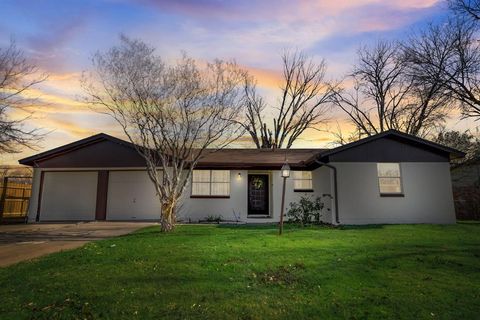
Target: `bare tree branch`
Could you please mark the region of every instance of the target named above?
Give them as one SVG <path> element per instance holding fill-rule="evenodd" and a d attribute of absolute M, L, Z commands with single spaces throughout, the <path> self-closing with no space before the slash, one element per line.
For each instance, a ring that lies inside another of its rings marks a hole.
<path fill-rule="evenodd" d="M 282 57 L 284 82 L 281 88 L 282 93 L 279 107 L 274 109 L 274 115 L 269 123 L 266 112 L 267 106 L 263 99 L 256 91 L 255 82 L 250 78 L 245 84 L 247 101 L 246 105 L 247 113 L 245 121 L 243 125 L 257 148 L 290 148 L 293 144 L 305 130 L 314 128 L 327 120 L 327 113 L 332 92 L 332 86 L 325 81 L 326 64 L 323 60 L 318 64 L 301 52 L 285 52 Z"/>
<path fill-rule="evenodd" d="M 405 50 L 409 60 L 422 74 L 420 80 L 431 85 L 435 82 L 439 82 L 448 95 L 453 97 L 460 103 L 464 117 L 480 118 L 480 47 L 476 35 L 476 28 L 474 24 L 465 20 L 451 19 L 445 24 L 431 25 L 421 33 L 410 39 Z"/>
<path fill-rule="evenodd" d="M 480 20 L 480 1 L 478 0 L 448 0 L 449 7 L 456 13 L 467 18 L 475 20 Z"/>
<path fill-rule="evenodd" d="M 45 74 L 39 74 L 37 67 L 29 63 L 21 50 L 17 48 L 16 43 L 12 40 L 7 48 L 0 48 L 0 153 L 15 153 L 20 152 L 23 147 L 34 148 L 44 135 L 38 128 L 30 129 L 26 129 L 24 125 L 33 115 L 29 108 L 38 102 L 36 99 L 26 97 L 26 92 L 33 87 L 47 79 Z M 27 115 L 20 119 L 12 120 L 8 114 L 15 110 L 21 110 Z"/>
<path fill-rule="evenodd" d="M 373 47 L 361 47 L 358 52 L 358 61 L 353 71 L 346 79 L 354 83 L 352 89 L 336 88 L 333 97 L 334 104 L 347 115 L 348 120 L 355 126 L 355 136 L 363 137 L 379 133 L 390 129 L 394 129 L 418 136 L 426 136 L 435 128 L 443 124 L 449 112 L 450 96 L 446 93 L 438 76 L 429 82 L 423 81 L 423 71 L 405 55 L 401 44 L 379 40 Z"/>
<path fill-rule="evenodd" d="M 238 124 L 238 118 L 246 101 L 244 85 L 248 75 L 233 62 L 227 62 L 216 60 L 201 69 L 196 61 L 184 55 L 173 65 L 167 65 L 155 53 L 153 48 L 142 42 L 122 36 L 120 45 L 112 48 L 104 53 L 96 53 L 93 58 L 93 71 L 84 75 L 82 85 L 86 93 L 86 101 L 114 118 L 145 161 L 149 178 L 154 184 L 162 209 L 160 216 L 163 231 L 170 231 L 175 225 L 177 208 L 194 168 L 209 147 L 223 148 L 244 133 Z"/>

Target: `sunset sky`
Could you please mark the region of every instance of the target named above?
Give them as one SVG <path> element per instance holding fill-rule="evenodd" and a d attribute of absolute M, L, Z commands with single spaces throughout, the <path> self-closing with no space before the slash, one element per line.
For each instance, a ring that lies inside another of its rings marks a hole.
<path fill-rule="evenodd" d="M 37 96 L 42 103 L 29 125 L 42 127 L 52 132 L 48 135 L 38 151 L 27 150 L 21 154 L 4 156 L 2 163 L 13 164 L 19 158 L 101 132 L 105 132 L 122 137 L 118 127 L 107 117 L 93 112 L 79 102 L 78 97 L 82 94 L 79 84 L 79 75 L 90 67 L 90 57 L 96 50 L 104 50 L 118 43 L 120 33 L 146 41 L 157 48 L 159 54 L 169 61 L 178 57 L 181 50 L 185 50 L 189 55 L 202 61 L 214 58 L 234 59 L 258 78 L 259 85 L 273 103 L 278 95 L 280 60 L 281 51 L 288 48 L 302 49 L 317 59 L 325 58 L 328 64 L 328 78 L 339 79 L 349 71 L 355 61 L 355 52 L 359 45 L 366 44 L 379 39 L 400 39 L 430 21 L 441 19 L 448 12 L 444 2 L 433 0 L 380 0 L 252 1 L 189 0 L 185 1 L 123 0 L 42 1 L 0 0 L 0 46 L 7 46 L 12 36 L 17 43 L 42 71 L 50 75 L 47 81 L 29 94 Z M 328 134 L 314 132 L 306 133 L 295 147 L 321 147 L 326 145 L 331 138 Z M 453 128 L 473 128 L 473 122 L 450 119 L 449 126 Z M 334 118 L 342 123 L 342 115 L 334 113 Z"/>

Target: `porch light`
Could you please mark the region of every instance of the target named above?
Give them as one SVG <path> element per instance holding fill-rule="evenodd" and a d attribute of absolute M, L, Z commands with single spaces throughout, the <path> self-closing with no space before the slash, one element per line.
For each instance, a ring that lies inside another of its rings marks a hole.
<path fill-rule="evenodd" d="M 242 178 L 241 172 L 239 172 L 237 176 L 237 180 L 241 180 Z"/>
<path fill-rule="evenodd" d="M 282 166 L 281 171 L 281 176 L 284 178 L 288 178 L 290 175 L 290 165 L 289 167 L 288 163 L 286 163 Z"/>

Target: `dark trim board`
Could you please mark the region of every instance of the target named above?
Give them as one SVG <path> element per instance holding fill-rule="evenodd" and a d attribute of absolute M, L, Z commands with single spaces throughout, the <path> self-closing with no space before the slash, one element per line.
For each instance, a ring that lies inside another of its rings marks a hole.
<path fill-rule="evenodd" d="M 41 205 L 43 192 L 44 180 L 44 176 L 45 172 L 43 170 L 40 175 L 40 181 L 38 198 L 37 203 L 37 209 L 35 221 L 37 222 L 41 221 L 40 220 Z"/>
<path fill-rule="evenodd" d="M 315 191 L 312 189 L 293 189 L 293 192 L 302 193 L 311 193 Z"/>
<path fill-rule="evenodd" d="M 380 193 L 380 197 L 404 197 L 406 196 L 402 193 Z"/>
<path fill-rule="evenodd" d="M 229 196 L 224 196 L 206 195 L 191 195 L 190 198 L 195 199 L 228 199 L 231 197 Z"/>
<path fill-rule="evenodd" d="M 98 171 L 97 186 L 96 210 L 95 216 L 95 220 L 106 220 L 107 202 L 108 191 L 109 175 L 109 171 L 105 170 L 101 170 L 103 171 Z"/>

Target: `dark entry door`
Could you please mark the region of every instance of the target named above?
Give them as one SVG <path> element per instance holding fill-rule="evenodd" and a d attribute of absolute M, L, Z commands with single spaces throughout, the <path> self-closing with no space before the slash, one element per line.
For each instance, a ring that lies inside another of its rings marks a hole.
<path fill-rule="evenodd" d="M 248 215 L 269 215 L 269 178 L 267 174 L 255 174 L 251 175 L 248 175 Z"/>

